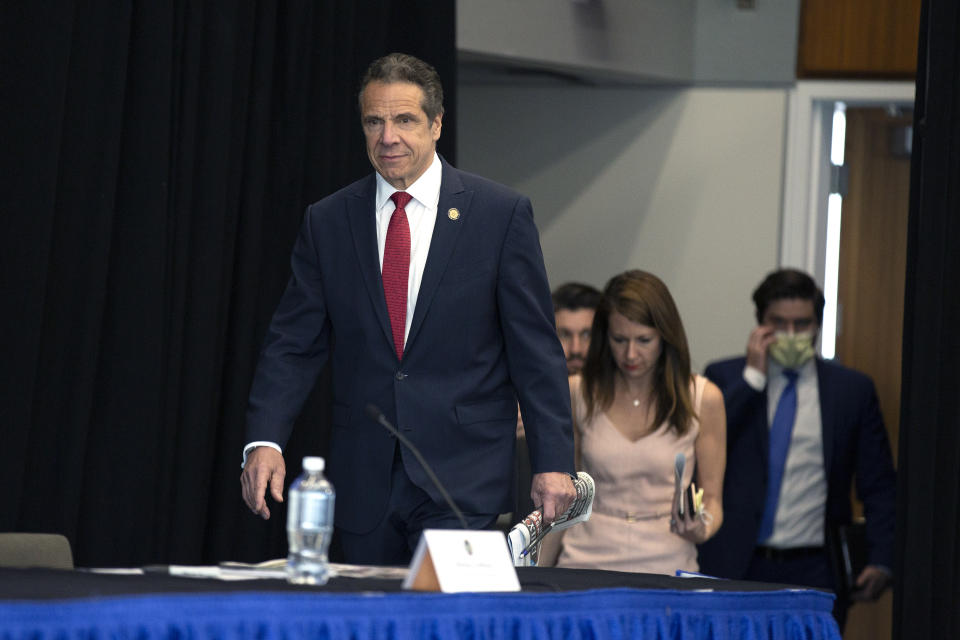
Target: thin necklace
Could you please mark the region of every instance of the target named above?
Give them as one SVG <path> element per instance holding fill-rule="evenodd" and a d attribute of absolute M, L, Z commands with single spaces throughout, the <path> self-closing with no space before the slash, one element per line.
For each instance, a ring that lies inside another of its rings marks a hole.
<path fill-rule="evenodd" d="M 630 399 L 634 408 L 639 408 L 641 403 L 641 399 L 642 395 L 634 398 Z M 630 393 L 630 389 L 625 380 L 621 378 L 625 392 Z"/>

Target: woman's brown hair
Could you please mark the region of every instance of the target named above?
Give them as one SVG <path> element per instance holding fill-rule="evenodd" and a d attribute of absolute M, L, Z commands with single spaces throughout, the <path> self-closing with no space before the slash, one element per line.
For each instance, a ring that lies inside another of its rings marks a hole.
<path fill-rule="evenodd" d="M 677 308 L 667 287 L 656 275 L 640 270 L 630 270 L 613 277 L 607 284 L 593 320 L 591 340 L 582 374 L 584 399 L 588 418 L 610 407 L 614 399 L 617 366 L 610 351 L 608 330 L 610 317 L 613 312 L 619 313 L 631 321 L 652 327 L 659 333 L 662 349 L 654 372 L 653 393 L 656 409 L 654 427 L 667 422 L 678 435 L 686 433 L 696 416 L 691 395 L 691 372 L 689 351 L 684 329 Z"/>

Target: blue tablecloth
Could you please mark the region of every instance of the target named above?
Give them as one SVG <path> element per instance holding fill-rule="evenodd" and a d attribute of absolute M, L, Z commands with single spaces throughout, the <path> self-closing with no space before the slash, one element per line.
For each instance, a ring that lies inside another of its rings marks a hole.
<path fill-rule="evenodd" d="M 617 640 L 629 638 L 660 639 L 746 639 L 797 640 L 840 639 L 839 631 L 831 615 L 832 595 L 815 591 L 709 592 L 617 588 L 556 593 L 472 594 L 374 593 L 344 594 L 257 591 L 96 597 L 64 600 L 0 600 L 0 640 L 131 639 L 174 638 L 180 640 L 255 638 L 259 640 L 313 638 L 329 640 L 446 640 L 456 638 L 471 640 Z"/>

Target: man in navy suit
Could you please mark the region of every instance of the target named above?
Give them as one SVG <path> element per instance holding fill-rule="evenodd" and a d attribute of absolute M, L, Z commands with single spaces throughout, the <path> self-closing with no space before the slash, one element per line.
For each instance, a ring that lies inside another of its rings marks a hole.
<path fill-rule="evenodd" d="M 443 116 L 442 87 L 433 67 L 409 55 L 392 54 L 372 62 L 361 84 L 360 109 L 368 156 L 376 172 L 309 206 L 293 251 L 291 279 L 272 320 L 250 393 L 242 485 L 244 501 L 254 513 L 269 518 L 265 491 L 281 502 L 285 467 L 281 450 L 315 378 L 327 360 L 332 363 L 334 407 L 328 473 L 337 491 L 335 523 L 347 562 L 383 564 L 407 564 L 423 529 L 461 526 L 416 458 L 364 411 L 372 403 L 422 452 L 473 528 L 492 528 L 498 514 L 512 510 L 517 401 L 525 416 L 533 475 L 531 494 L 549 521 L 562 513 L 574 499 L 572 428 L 565 361 L 555 330 L 549 289 L 530 201 L 505 187 L 453 168 L 435 153 Z"/>
<path fill-rule="evenodd" d="M 827 546 L 828 531 L 851 522 L 851 486 L 855 477 L 857 494 L 865 509 L 868 555 L 867 567 L 856 577 L 855 600 L 874 600 L 890 582 L 894 541 L 895 476 L 890 448 L 873 383 L 863 374 L 814 356 L 814 347 L 822 318 L 825 297 L 808 274 L 787 268 L 769 274 L 753 294 L 758 325 L 750 334 L 746 356 L 713 363 L 706 368 L 705 375 L 722 389 L 727 415 L 727 462 L 723 494 L 725 519 L 716 536 L 700 547 L 700 566 L 703 573 L 730 578 L 794 584 L 839 590 Z M 848 603 L 841 591 L 835 613 L 842 625 Z"/>

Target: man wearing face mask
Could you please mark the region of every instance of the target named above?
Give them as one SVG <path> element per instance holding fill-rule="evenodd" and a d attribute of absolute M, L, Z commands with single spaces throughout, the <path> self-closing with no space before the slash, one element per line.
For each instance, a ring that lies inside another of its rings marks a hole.
<path fill-rule="evenodd" d="M 787 268 L 769 274 L 753 293 L 758 324 L 749 335 L 746 355 L 709 364 L 704 374 L 723 391 L 727 418 L 727 460 L 723 496 L 725 522 L 715 537 L 700 547 L 700 568 L 706 574 L 729 578 L 802 585 L 837 590 L 838 597 L 834 612 L 842 629 L 849 601 L 839 586 L 827 547 L 828 533 L 852 520 L 850 489 L 855 477 L 858 498 L 864 503 L 868 564 L 856 578 L 852 600 L 875 600 L 889 584 L 893 565 L 895 478 L 891 452 L 873 383 L 863 374 L 816 357 L 814 347 L 822 318 L 825 297 L 809 275 Z"/>

